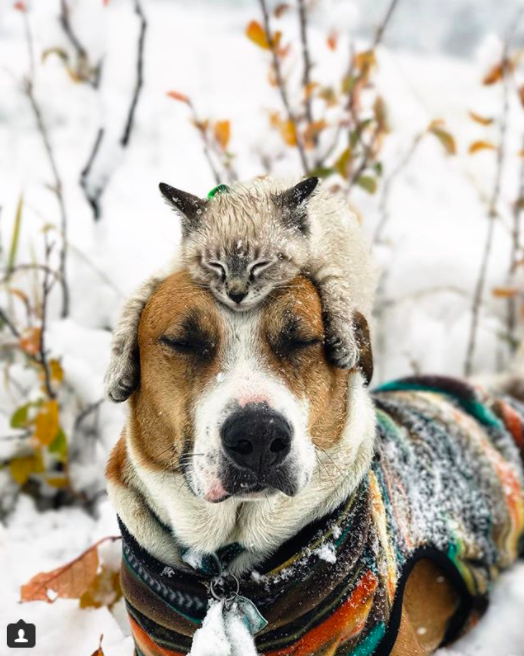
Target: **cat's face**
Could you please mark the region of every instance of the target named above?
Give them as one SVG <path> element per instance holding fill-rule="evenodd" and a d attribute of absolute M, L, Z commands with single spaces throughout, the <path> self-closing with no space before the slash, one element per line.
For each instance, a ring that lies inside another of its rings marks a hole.
<path fill-rule="evenodd" d="M 257 247 L 247 249 L 237 248 L 229 250 L 223 247 L 215 250 L 208 250 L 201 253 L 195 253 L 190 266 L 190 273 L 195 281 L 209 288 L 220 302 L 237 311 L 247 311 L 259 303 L 277 287 L 283 286 L 297 276 L 299 269 L 296 263 L 280 252 L 264 251 Z"/>
<path fill-rule="evenodd" d="M 202 199 L 161 183 L 160 190 L 164 197 L 177 211 L 182 219 L 182 249 L 184 262 L 193 280 L 203 287 L 210 289 L 219 301 L 237 311 L 247 311 L 259 303 L 277 287 L 282 287 L 295 278 L 307 263 L 309 229 L 306 204 L 318 182 L 318 178 L 308 178 L 291 188 L 282 190 L 250 189 L 240 185 L 207 199 Z"/>

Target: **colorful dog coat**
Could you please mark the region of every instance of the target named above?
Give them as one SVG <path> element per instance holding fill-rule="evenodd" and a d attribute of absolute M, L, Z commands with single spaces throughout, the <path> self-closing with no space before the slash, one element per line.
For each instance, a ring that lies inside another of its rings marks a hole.
<path fill-rule="evenodd" d="M 523 406 L 510 398 L 496 399 L 461 382 L 443 378 L 407 378 L 384 386 L 373 393 L 377 422 L 377 440 L 373 465 L 353 495 L 332 514 L 305 528 L 255 571 L 238 580 L 226 575 L 215 578 L 241 550 L 241 545 L 231 545 L 209 559 L 197 572 L 175 570 L 149 556 L 122 525 L 124 557 L 122 579 L 138 656 L 176 656 L 190 653 L 193 636 L 209 610 L 221 603 L 230 608 L 254 636 L 257 652 L 266 656 L 385 656 L 391 652 L 399 629 L 403 592 L 407 578 L 417 560 L 429 558 L 435 561 L 454 586 L 460 598 L 459 608 L 449 624 L 445 641 L 452 640 L 472 624 L 485 609 L 490 585 L 518 556 L 524 531 Z M 213 603 L 209 584 L 226 600 Z M 166 540 L 174 540 L 166 526 Z"/>

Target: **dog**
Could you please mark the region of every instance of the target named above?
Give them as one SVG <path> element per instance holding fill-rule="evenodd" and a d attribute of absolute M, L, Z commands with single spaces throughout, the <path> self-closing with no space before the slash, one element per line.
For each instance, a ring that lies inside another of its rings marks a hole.
<path fill-rule="evenodd" d="M 511 399 L 496 399 L 464 383 L 437 378 L 406 379 L 370 394 L 367 385 L 372 375 L 373 359 L 366 317 L 357 316 L 358 365 L 349 371 L 333 367 L 326 353 L 321 298 L 310 280 L 301 276 L 271 294 L 262 305 L 247 313 L 237 313 L 219 304 L 210 292 L 197 286 L 185 270 L 178 270 L 157 286 L 142 314 L 138 330 L 138 382 L 130 392 L 128 421 L 107 465 L 108 491 L 119 516 L 124 546 L 122 581 L 138 656 L 271 655 L 426 656 L 468 628 L 482 614 L 490 581 L 517 558 L 524 529 L 522 446 L 524 408 Z"/>

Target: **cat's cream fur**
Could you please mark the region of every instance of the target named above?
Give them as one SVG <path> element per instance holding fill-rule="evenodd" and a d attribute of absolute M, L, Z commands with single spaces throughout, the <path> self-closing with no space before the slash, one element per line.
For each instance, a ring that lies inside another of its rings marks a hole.
<path fill-rule="evenodd" d="M 327 346 L 333 362 L 344 368 L 353 368 L 359 355 L 352 318 L 356 311 L 369 318 L 376 277 L 358 221 L 342 194 L 333 192 L 327 184 L 320 184 L 311 195 L 296 207 L 288 207 L 285 194 L 294 184 L 262 177 L 247 183 L 233 185 L 227 193 L 220 193 L 208 201 L 195 198 L 195 210 L 192 217 L 187 218 L 179 206 L 175 206 L 182 216 L 184 237 L 182 242 L 181 259 L 143 284 L 126 303 L 114 334 L 111 362 L 106 377 L 107 394 L 115 401 L 124 401 L 129 395 L 137 380 L 136 329 L 141 313 L 153 291 L 161 281 L 180 266 L 186 267 L 195 282 L 210 289 L 221 302 L 232 305 L 223 290 L 214 263 L 234 257 L 250 262 L 271 262 L 259 276 L 253 280 L 251 295 L 239 310 L 248 309 L 258 304 L 276 287 L 285 285 L 300 272 L 304 273 L 314 282 L 321 296 L 325 317 Z M 303 230 L 294 219 L 304 221 Z"/>

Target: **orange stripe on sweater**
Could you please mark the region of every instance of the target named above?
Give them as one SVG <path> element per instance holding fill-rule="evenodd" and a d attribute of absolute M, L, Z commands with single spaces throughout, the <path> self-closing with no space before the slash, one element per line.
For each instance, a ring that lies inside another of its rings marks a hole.
<path fill-rule="evenodd" d="M 346 637 L 351 632 L 351 624 L 364 626 L 361 615 L 362 608 L 377 588 L 378 580 L 372 572 L 368 571 L 364 574 L 350 597 L 345 601 L 343 605 L 324 622 L 307 633 L 290 647 L 278 651 L 265 652 L 265 656 L 306 656 L 315 652 L 320 648 L 335 641 L 339 641 L 342 635 Z"/>
<path fill-rule="evenodd" d="M 518 446 L 522 449 L 524 449 L 524 442 L 522 422 L 518 415 L 509 404 L 503 401 L 500 401 L 500 406 L 502 410 L 503 420 L 513 436 Z"/>
<path fill-rule="evenodd" d="M 168 649 L 157 644 L 152 639 L 133 618 L 129 616 L 132 631 L 134 639 L 139 649 L 144 656 L 186 656 L 181 652 Z"/>

